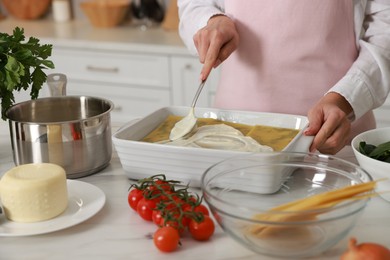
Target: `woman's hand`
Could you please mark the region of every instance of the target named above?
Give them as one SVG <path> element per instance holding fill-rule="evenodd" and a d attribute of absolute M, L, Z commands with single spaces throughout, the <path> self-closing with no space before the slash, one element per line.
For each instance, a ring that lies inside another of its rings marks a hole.
<path fill-rule="evenodd" d="M 325 154 L 335 154 L 343 148 L 347 143 L 351 128 L 351 124 L 347 116 L 352 112 L 352 108 L 348 102 L 339 94 L 331 92 L 326 95 L 313 107 L 308 111 L 309 127 L 305 130 L 304 135 L 315 136 L 311 145 L 310 150 L 312 152 L 316 150 Z"/>
<path fill-rule="evenodd" d="M 229 57 L 231 53 L 235 51 L 239 42 L 239 36 L 233 21 L 229 17 L 222 15 L 216 15 L 209 19 L 208 24 L 194 35 L 193 39 L 199 55 L 200 62 L 204 65 L 201 72 L 200 78 L 201 82 L 207 78 L 212 68 L 220 65 L 223 61 Z"/>

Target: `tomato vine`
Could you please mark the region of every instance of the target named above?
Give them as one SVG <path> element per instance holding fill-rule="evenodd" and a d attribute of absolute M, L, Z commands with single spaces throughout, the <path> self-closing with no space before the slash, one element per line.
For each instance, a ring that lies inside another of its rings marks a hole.
<path fill-rule="evenodd" d="M 161 228 L 170 227 L 178 231 L 178 234 L 182 234 L 187 228 L 195 240 L 207 240 L 214 234 L 214 223 L 209 216 L 209 212 L 206 206 L 202 204 L 203 198 L 196 194 L 192 193 L 188 190 L 189 186 L 183 186 L 180 181 L 172 180 L 168 180 L 164 174 L 160 174 L 139 180 L 137 183 L 131 185 L 129 189 L 128 198 L 129 206 L 139 214 L 141 218 L 148 221 L 152 221 L 159 227 L 158 232 L 161 241 L 168 240 L 160 237 L 166 232 L 160 232 Z M 155 242 L 156 247 L 163 251 L 164 245 Z M 194 229 L 194 226 L 205 227 L 201 229 Z"/>

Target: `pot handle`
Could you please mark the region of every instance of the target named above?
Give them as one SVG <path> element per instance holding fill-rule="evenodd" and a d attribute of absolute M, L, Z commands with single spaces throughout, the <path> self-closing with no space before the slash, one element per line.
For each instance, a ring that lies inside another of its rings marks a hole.
<path fill-rule="evenodd" d="M 47 140 L 49 152 L 49 161 L 63 166 L 63 152 L 62 141 L 63 143 L 62 126 L 59 124 L 48 124 L 47 127 Z M 52 97 L 66 96 L 66 88 L 67 78 L 65 74 L 58 73 L 54 73 L 47 76 L 47 83 L 49 87 L 50 95 Z M 71 131 L 74 132 L 74 130 L 71 126 Z"/>
<path fill-rule="evenodd" d="M 50 95 L 50 96 L 55 97 L 62 96 L 66 96 L 66 90 L 67 78 L 65 74 L 57 73 L 52 73 L 54 74 L 49 74 L 47 77 L 47 83 L 49 87 Z"/>

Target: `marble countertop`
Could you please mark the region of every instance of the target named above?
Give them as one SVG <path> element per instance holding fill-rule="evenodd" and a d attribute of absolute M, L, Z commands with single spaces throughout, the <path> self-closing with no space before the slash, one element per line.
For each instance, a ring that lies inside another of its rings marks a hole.
<path fill-rule="evenodd" d="M 12 33 L 13 29 L 17 27 L 23 28 L 27 37 L 33 36 L 45 43 L 52 44 L 56 47 L 75 47 L 81 49 L 85 49 L 114 50 L 120 52 L 130 51 L 133 52 L 140 52 L 183 55 L 190 55 L 178 34 L 176 30 L 165 30 L 159 26 L 151 27 L 145 30 L 140 29 L 136 24 L 126 24 L 111 28 L 95 28 L 86 20 L 73 20 L 66 22 L 56 22 L 47 19 L 35 20 L 19 20 L 11 18 L 0 20 L 0 32 Z"/>
<path fill-rule="evenodd" d="M 101 172 L 78 180 L 92 184 L 100 188 L 106 194 L 106 202 L 103 208 L 95 215 L 89 219 L 79 224 L 69 228 L 41 235 L 14 237 L 0 237 L 0 258 L 9 260 L 18 259 L 94 259 L 211 259 L 276 259 L 257 255 L 243 247 L 227 235 L 217 225 L 216 232 L 209 242 L 197 242 L 186 235 L 181 241 L 183 246 L 173 253 L 168 254 L 162 253 L 154 247 L 151 237 L 156 228 L 154 224 L 142 220 L 127 204 L 127 197 L 128 189 L 132 182 L 126 177 L 116 153 L 114 152 L 110 165 Z M 356 236 L 360 242 L 370 241 L 390 246 L 390 204 L 380 198 L 372 199 L 349 236 Z M 8 133 L 1 132 L 0 137 L 0 176 L 13 166 L 11 146 Z M 347 246 L 347 237 L 324 254 L 314 259 L 338 259 Z M 338 156 L 351 161 L 355 160 L 350 147 L 346 147 Z"/>

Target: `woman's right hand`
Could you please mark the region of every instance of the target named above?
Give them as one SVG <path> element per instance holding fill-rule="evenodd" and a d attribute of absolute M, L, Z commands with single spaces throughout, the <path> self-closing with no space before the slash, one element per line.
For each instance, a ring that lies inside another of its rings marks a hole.
<path fill-rule="evenodd" d="M 239 43 L 239 36 L 234 23 L 229 17 L 222 15 L 217 15 L 210 18 L 206 26 L 201 29 L 194 35 L 193 39 L 199 55 L 199 59 L 203 66 L 200 76 L 201 81 L 205 80 L 208 76 L 212 68 L 215 68 L 221 64 L 225 60 L 235 51 Z"/>

